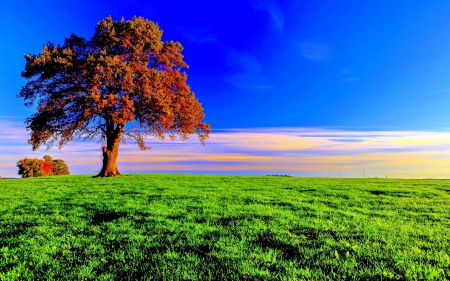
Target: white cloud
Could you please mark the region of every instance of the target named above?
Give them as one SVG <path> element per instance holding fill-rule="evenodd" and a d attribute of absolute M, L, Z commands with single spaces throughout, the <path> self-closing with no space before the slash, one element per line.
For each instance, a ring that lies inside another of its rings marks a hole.
<path fill-rule="evenodd" d="M 211 32 L 209 28 L 190 28 L 192 29 L 186 28 L 179 28 L 179 30 L 184 38 L 189 41 L 198 44 L 200 44 L 208 42 L 216 42 L 217 40 L 216 36 Z"/>
<path fill-rule="evenodd" d="M 280 6 L 273 0 L 265 0 L 261 1 L 255 1 L 253 2 L 253 6 L 257 9 L 263 10 L 267 12 L 271 19 L 272 24 L 275 30 L 276 30 L 281 33 L 284 31 L 284 25 L 285 23 L 284 14 Z"/>
<path fill-rule="evenodd" d="M 426 95 L 428 94 L 432 94 L 445 93 L 450 92 L 450 88 L 445 88 L 443 89 L 437 90 L 425 93 Z"/>
<path fill-rule="evenodd" d="M 315 42 L 307 41 L 305 41 L 299 44 L 301 49 L 302 56 L 307 59 L 312 60 L 316 62 L 321 62 L 326 60 L 329 59 L 333 51 L 330 47 L 324 44 L 320 44 Z"/>
<path fill-rule="evenodd" d="M 256 58 L 245 53 L 232 50 L 230 50 L 227 57 L 228 63 L 231 66 L 235 68 L 237 73 L 225 79 L 230 82 L 237 87 L 244 90 L 267 90 L 274 89 L 270 83 L 270 79 L 264 74 L 262 65 L 258 62 Z"/>
<path fill-rule="evenodd" d="M 3 116 L 0 116 L 0 144 L 5 143 L 21 143 L 26 144 L 29 137 L 29 133 L 25 130 L 26 125 L 22 122 L 15 120 L 15 118 L 11 118 Z"/>
<path fill-rule="evenodd" d="M 345 82 L 343 83 L 347 82 L 358 81 L 360 80 L 360 77 L 358 76 L 350 76 L 352 77 L 348 77 L 338 80 L 341 82 Z"/>
<path fill-rule="evenodd" d="M 360 77 L 355 75 L 351 75 L 353 74 L 352 69 L 348 68 L 344 68 L 342 69 L 341 70 L 341 74 L 346 77 L 340 79 L 339 82 L 343 82 L 343 83 L 347 82 L 358 81 L 360 80 Z"/>
<path fill-rule="evenodd" d="M 262 71 L 262 67 L 260 63 L 253 57 L 248 54 L 241 52 L 233 51 L 229 51 L 227 56 L 228 62 L 228 64 L 235 67 L 240 68 L 245 72 L 252 73 L 258 73 Z"/>
<path fill-rule="evenodd" d="M 341 74 L 346 75 L 350 75 L 352 74 L 352 70 L 349 68 L 344 68 L 341 70 Z"/>
<path fill-rule="evenodd" d="M 450 174 L 450 132 L 406 131 L 366 131 L 319 128 L 294 128 L 252 128 L 220 130 L 213 131 L 205 146 L 201 146 L 195 135 L 187 141 L 162 141 L 151 138 L 146 141 L 153 149 L 146 151 L 141 151 L 132 143 L 121 145 L 119 156 L 119 170 L 126 173 L 139 172 L 167 172 L 172 171 L 198 173 L 282 174 L 310 176 L 326 176 L 361 177 L 364 168 L 367 176 L 374 177 L 384 177 L 386 173 L 390 177 L 425 178 L 445 178 Z M 47 153 L 55 159 L 62 159 L 66 161 L 72 173 L 95 174 L 99 172 L 102 160 L 100 143 L 76 140 L 70 143 L 61 150 L 56 149 L 32 151 L 30 146 L 26 144 L 27 134 L 23 129 L 17 128 L 18 123 L 0 118 L 1 133 L 6 135 L 0 143 L 0 176 L 5 177 L 17 177 L 16 161 L 23 158 L 41 158 Z"/>

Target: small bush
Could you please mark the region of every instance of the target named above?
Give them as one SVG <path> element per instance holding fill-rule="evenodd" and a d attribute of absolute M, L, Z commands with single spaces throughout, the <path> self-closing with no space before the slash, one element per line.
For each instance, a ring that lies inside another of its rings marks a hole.
<path fill-rule="evenodd" d="M 37 177 L 42 176 L 43 161 L 38 159 L 35 159 L 26 158 L 22 159 L 17 162 L 17 166 L 19 169 L 18 174 L 22 176 L 22 178 L 33 177 Z"/>
<path fill-rule="evenodd" d="M 43 160 L 35 158 L 36 159 L 26 158 L 22 159 L 17 162 L 17 166 L 19 169 L 18 174 L 22 176 L 22 178 L 58 175 L 65 175 L 70 174 L 69 168 L 64 160 L 56 159 L 55 161 L 50 155 L 44 155 Z"/>
<path fill-rule="evenodd" d="M 53 175 L 69 175 L 70 173 L 69 169 L 65 161 L 63 160 L 57 159 L 53 161 L 53 171 L 52 169 Z"/>

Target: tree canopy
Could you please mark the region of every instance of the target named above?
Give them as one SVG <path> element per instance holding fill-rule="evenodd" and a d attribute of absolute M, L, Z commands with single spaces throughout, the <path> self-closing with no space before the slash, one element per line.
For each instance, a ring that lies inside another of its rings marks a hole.
<path fill-rule="evenodd" d="M 60 159 L 53 160 L 52 156 L 44 155 L 43 160 L 35 158 L 35 159 L 28 158 L 20 159 L 16 164 L 19 170 L 18 174 L 22 176 L 22 178 L 33 177 L 47 176 L 64 175 L 69 175 L 70 173 L 69 169 L 65 161 Z"/>
<path fill-rule="evenodd" d="M 103 151 L 103 166 L 99 176 L 104 176 L 120 174 L 116 164 L 120 142 L 127 138 L 135 140 L 139 147 L 144 150 L 148 148 L 143 140 L 148 136 L 154 136 L 160 139 L 168 137 L 172 140 L 179 136 L 181 140 L 186 140 L 190 134 L 197 134 L 202 145 L 209 135 L 211 127 L 202 121 L 205 116 L 201 105 L 187 84 L 187 76 L 183 69 L 188 67 L 181 53 L 184 47 L 178 42 L 161 40 L 162 32 L 157 24 L 140 17 L 135 17 L 131 20 L 114 21 L 110 16 L 98 23 L 92 38 L 88 40 L 73 34 L 60 45 L 56 45 L 50 42 L 46 44 L 38 55 L 25 54 L 26 65 L 22 75 L 27 81 L 18 95 L 30 107 L 37 103 L 37 111 L 25 120 L 31 136 L 28 142 L 37 150 L 42 144 L 48 148 L 57 143 L 60 148 L 75 138 L 93 139 L 100 138 L 105 144 Z"/>

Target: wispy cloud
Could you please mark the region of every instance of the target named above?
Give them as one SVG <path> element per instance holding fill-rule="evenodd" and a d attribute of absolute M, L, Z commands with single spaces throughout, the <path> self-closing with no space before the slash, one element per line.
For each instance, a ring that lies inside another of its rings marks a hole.
<path fill-rule="evenodd" d="M 352 74 L 352 69 L 348 68 L 345 68 L 341 69 L 341 74 L 342 74 L 347 76 Z"/>
<path fill-rule="evenodd" d="M 25 127 L 26 127 L 24 123 L 17 120 L 17 118 L 13 118 L 8 116 L 0 116 L 0 144 L 17 144 L 21 142 L 26 144 L 30 134 L 26 131 Z"/>
<path fill-rule="evenodd" d="M 305 41 L 299 44 L 301 51 L 303 57 L 307 59 L 312 60 L 316 62 L 321 62 L 326 60 L 329 59 L 333 51 L 328 45 L 324 44 L 322 44 L 310 41 Z"/>
<path fill-rule="evenodd" d="M 321 176 L 362 177 L 362 168 L 368 177 L 394 177 L 417 178 L 446 178 L 450 173 L 450 132 L 404 131 L 357 131 L 316 128 L 249 128 L 243 129 L 213 131 L 205 146 L 201 146 L 193 135 L 187 142 L 175 141 L 162 141 L 154 139 L 146 140 L 153 149 L 141 152 L 134 144 L 121 145 L 118 165 L 120 170 L 127 173 L 138 172 L 172 172 L 262 174 L 286 174 L 304 176 Z M 69 144 L 61 150 L 56 149 L 32 151 L 26 143 L 28 135 L 24 130 L 14 128 L 19 124 L 10 121 L 6 122 L 0 118 L 3 136 L 0 145 L 0 175 L 4 177 L 17 177 L 16 162 L 22 158 L 42 158 L 46 153 L 57 159 L 65 159 L 73 173 L 95 174 L 101 169 L 101 144 L 94 141 L 87 142 L 76 140 Z"/>
<path fill-rule="evenodd" d="M 341 70 L 341 74 L 344 76 L 346 76 L 338 81 L 343 83 L 347 82 L 358 81 L 360 80 L 360 78 L 359 76 L 351 75 L 353 74 L 351 69 L 349 68 L 344 68 Z"/>
<path fill-rule="evenodd" d="M 450 92 L 450 88 L 446 88 L 442 89 L 433 91 L 431 91 L 423 94 L 432 94 L 445 93 Z"/>
<path fill-rule="evenodd" d="M 232 50 L 230 50 L 227 55 L 228 63 L 232 66 L 239 68 L 244 72 L 251 73 L 258 73 L 262 71 L 262 67 L 260 63 L 254 57 L 250 55 L 245 53 Z"/>
<path fill-rule="evenodd" d="M 253 6 L 257 9 L 263 10 L 267 12 L 271 19 L 272 24 L 275 30 L 282 33 L 284 30 L 284 22 L 285 24 L 284 14 L 281 8 L 275 1 L 271 0 L 266 0 L 262 1 L 255 1 L 253 2 Z"/>
<path fill-rule="evenodd" d="M 216 42 L 217 38 L 215 34 L 211 32 L 211 30 L 210 29 L 205 27 L 201 28 L 190 28 L 183 27 L 179 28 L 179 30 L 182 34 L 183 38 L 191 42 L 198 44 L 200 44 L 208 42 Z"/>
<path fill-rule="evenodd" d="M 358 81 L 360 80 L 360 77 L 358 76 L 350 76 L 352 77 L 348 77 L 340 79 L 339 82 L 343 82 L 343 83 L 347 82 Z"/>
<path fill-rule="evenodd" d="M 273 88 L 270 83 L 270 79 L 264 74 L 262 65 L 258 62 L 256 58 L 246 53 L 240 52 L 233 50 L 229 50 L 228 53 L 227 60 L 229 65 L 236 69 L 236 73 L 233 75 L 225 79 L 230 82 L 237 87 L 244 90 L 269 90 Z"/>

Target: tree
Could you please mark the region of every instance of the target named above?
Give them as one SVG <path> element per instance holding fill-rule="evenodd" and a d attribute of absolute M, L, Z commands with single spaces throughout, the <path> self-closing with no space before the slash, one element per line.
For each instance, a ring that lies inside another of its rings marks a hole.
<path fill-rule="evenodd" d="M 31 131 L 29 142 L 34 150 L 45 144 L 49 148 L 56 142 L 61 148 L 75 137 L 81 137 L 88 140 L 99 137 L 105 145 L 103 149 L 103 166 L 98 176 L 107 176 L 120 175 L 117 165 L 119 145 L 125 138 L 134 139 L 142 150 L 148 149 L 144 142 L 145 137 L 152 135 L 160 139 L 168 137 L 173 140 L 178 136 L 185 141 L 190 134 L 197 134 L 202 144 L 209 135 L 211 126 L 201 121 L 204 117 L 203 108 L 186 82 L 187 76 L 182 69 L 188 67 L 181 54 L 183 47 L 179 42 L 161 41 L 162 33 L 157 24 L 137 16 L 130 20 L 114 21 L 109 17 L 98 23 L 92 39 L 88 40 L 73 34 L 60 45 L 55 45 L 50 42 L 45 45 L 39 55 L 25 54 L 26 65 L 22 75 L 27 81 L 17 96 L 25 99 L 25 105 L 31 107 L 37 99 L 37 112 L 26 119 L 27 130 Z"/>
<path fill-rule="evenodd" d="M 65 161 L 63 160 L 57 159 L 53 161 L 53 169 L 52 171 L 53 175 L 69 175 L 70 173 L 69 169 Z"/>
<path fill-rule="evenodd" d="M 54 164 L 53 158 L 49 155 L 44 155 L 43 158 L 44 159 L 42 165 L 42 175 L 45 176 L 52 176 L 53 174 Z"/>
<path fill-rule="evenodd" d="M 41 174 L 43 176 L 52 176 L 53 174 L 53 167 L 54 169 L 53 160 L 52 162 L 48 162 L 40 160 L 42 161 L 42 165 Z"/>
<path fill-rule="evenodd" d="M 17 166 L 19 169 L 18 174 L 22 176 L 22 178 L 33 177 L 38 177 L 42 175 L 43 160 L 26 158 L 23 159 L 22 159 L 17 162 Z"/>
<path fill-rule="evenodd" d="M 43 160 L 35 158 L 35 159 L 26 158 L 22 159 L 17 162 L 17 166 L 19 169 L 18 175 L 22 175 L 22 178 L 33 177 L 45 176 L 62 175 L 70 174 L 69 168 L 64 160 L 59 159 L 53 160 L 52 156 L 46 155 L 43 158 Z"/>
<path fill-rule="evenodd" d="M 43 158 L 45 162 L 48 162 L 53 163 L 53 158 L 49 155 L 44 155 Z"/>

